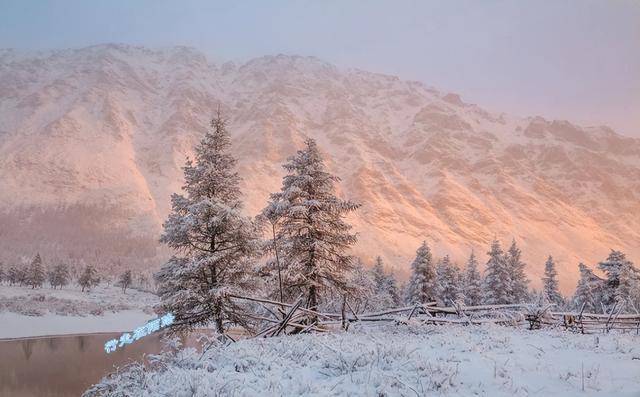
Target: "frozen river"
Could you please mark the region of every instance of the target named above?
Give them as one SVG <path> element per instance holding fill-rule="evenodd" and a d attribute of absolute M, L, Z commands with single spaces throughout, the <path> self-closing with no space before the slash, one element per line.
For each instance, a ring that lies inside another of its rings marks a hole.
<path fill-rule="evenodd" d="M 160 334 L 150 335 L 110 354 L 105 353 L 104 344 L 107 340 L 119 337 L 121 333 L 102 333 L 96 334 L 71 335 L 0 340 L 0 396 L 24 397 L 31 396 L 49 397 L 60 396 L 78 396 L 91 385 L 116 368 L 130 362 L 143 360 L 145 354 L 150 353 L 154 354 L 160 352 L 162 345 Z"/>

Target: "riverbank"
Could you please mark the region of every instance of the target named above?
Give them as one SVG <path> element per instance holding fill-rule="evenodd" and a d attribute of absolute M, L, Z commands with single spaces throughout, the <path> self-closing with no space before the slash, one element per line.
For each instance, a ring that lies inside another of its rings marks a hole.
<path fill-rule="evenodd" d="M 0 313 L 0 339 L 6 339 L 73 334 L 82 334 L 108 332 L 119 332 L 130 331 L 158 316 L 146 313 L 140 310 L 127 310 L 123 311 L 106 313 L 102 315 L 74 316 L 64 316 L 53 314 L 48 314 L 41 316 L 29 316 L 7 312 Z"/>
<path fill-rule="evenodd" d="M 25 287 L 0 285 L 0 339 L 105 332 L 120 332 L 132 330 L 157 316 L 152 309 L 159 299 L 151 293 L 129 289 L 125 295 L 119 287 L 100 285 L 87 292 L 83 292 L 78 288 L 73 287 L 61 290 L 55 290 L 47 288 L 35 289 Z"/>

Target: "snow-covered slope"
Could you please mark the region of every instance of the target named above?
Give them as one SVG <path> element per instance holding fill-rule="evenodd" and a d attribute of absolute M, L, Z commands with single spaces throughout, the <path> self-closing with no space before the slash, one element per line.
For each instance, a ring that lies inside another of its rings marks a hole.
<path fill-rule="evenodd" d="M 115 256 L 154 258 L 161 224 L 169 209 L 169 195 L 181 187 L 181 166 L 219 104 L 227 116 L 244 183 L 248 214 L 255 214 L 263 206 L 268 193 L 280 188 L 281 163 L 300 146 L 305 137 L 314 137 L 330 161 L 330 167 L 342 178 L 341 195 L 364 204 L 352 221 L 361 237 L 357 252 L 369 258 L 379 253 L 403 273 L 420 241 L 427 239 L 439 256 L 448 253 L 461 262 L 472 249 L 484 254 L 492 237 L 520 242 L 532 277 L 538 279 L 548 253 L 558 260 L 562 288 L 567 290 L 575 284 L 578 260 L 592 263 L 605 257 L 610 248 L 624 249 L 631 259 L 640 260 L 640 140 L 623 137 L 605 127 L 580 127 L 567 122 L 494 114 L 462 101 L 458 95 L 443 93 L 417 82 L 356 70 L 341 70 L 316 58 L 282 55 L 261 57 L 242 64 L 212 62 L 196 50 L 180 47 L 158 50 L 120 45 L 104 45 L 36 54 L 0 49 L 0 225 L 1 252 L 31 252 L 38 249 L 61 254 Z"/>

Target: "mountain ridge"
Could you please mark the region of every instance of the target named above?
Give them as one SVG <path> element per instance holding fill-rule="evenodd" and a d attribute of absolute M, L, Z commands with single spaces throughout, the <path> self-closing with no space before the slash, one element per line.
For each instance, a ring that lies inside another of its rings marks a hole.
<path fill-rule="evenodd" d="M 640 257 L 640 140 L 617 134 L 608 127 L 580 127 L 569 122 L 534 117 L 522 118 L 488 112 L 476 105 L 465 103 L 458 94 L 444 93 L 419 82 L 353 69 L 344 70 L 313 57 L 280 55 L 260 57 L 241 63 L 213 63 L 199 51 L 185 47 L 158 50 L 126 45 L 99 45 L 83 48 L 34 53 L 0 50 L 0 221 L 13 231 L 0 234 L 0 257 L 23 253 L 35 239 L 37 247 L 61 257 L 71 250 L 77 256 L 87 256 L 88 247 L 103 239 L 112 245 L 100 247 L 104 261 L 111 255 L 131 258 L 140 244 L 149 265 L 167 253 L 156 248 L 161 225 L 169 209 L 169 195 L 181 188 L 181 166 L 206 128 L 208 118 L 219 104 L 227 116 L 247 200 L 246 213 L 254 216 L 266 202 L 267 194 L 280 188 L 281 163 L 298 149 L 307 136 L 316 139 L 332 171 L 342 178 L 340 194 L 365 204 L 352 220 L 361 240 L 356 252 L 369 260 L 378 253 L 405 275 L 418 243 L 426 238 L 438 256 L 449 253 L 461 264 L 472 249 L 482 255 L 495 235 L 507 245 L 514 237 L 523 250 L 531 278 L 537 282 L 548 254 L 558 258 L 561 287 L 567 292 L 576 284 L 578 260 L 592 265 L 607 256 L 609 248 L 624 249 L 632 260 Z M 56 238 L 54 232 L 61 222 L 78 225 L 81 235 L 71 227 Z M 91 223 L 93 208 L 99 216 L 106 226 Z"/>

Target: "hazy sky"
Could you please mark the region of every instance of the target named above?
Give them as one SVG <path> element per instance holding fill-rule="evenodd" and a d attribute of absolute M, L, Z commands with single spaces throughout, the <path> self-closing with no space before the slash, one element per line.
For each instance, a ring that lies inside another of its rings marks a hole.
<path fill-rule="evenodd" d="M 117 42 L 150 46 L 189 45 L 200 49 L 215 60 L 244 60 L 256 56 L 279 53 L 313 55 L 343 67 L 355 67 L 421 81 L 440 89 L 460 93 L 464 99 L 495 111 L 567 119 L 584 124 L 608 124 L 624 134 L 640 137 L 640 0 L 508 1 L 239 1 L 145 1 L 123 0 L 97 1 L 58 1 L 0 0 L 0 48 L 39 49 L 75 47 L 108 42 Z"/>

